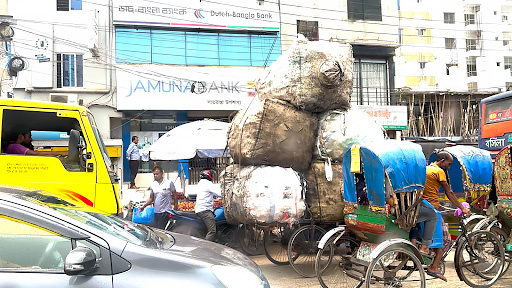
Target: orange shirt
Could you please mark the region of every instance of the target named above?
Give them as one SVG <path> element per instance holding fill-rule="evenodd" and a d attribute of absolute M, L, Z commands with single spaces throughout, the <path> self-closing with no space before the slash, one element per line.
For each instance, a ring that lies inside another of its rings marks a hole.
<path fill-rule="evenodd" d="M 440 207 L 439 198 L 439 191 L 442 181 L 447 181 L 446 175 L 443 169 L 439 167 L 434 163 L 432 163 L 426 167 L 426 182 L 424 187 L 423 198 L 433 205 L 436 209 Z"/>

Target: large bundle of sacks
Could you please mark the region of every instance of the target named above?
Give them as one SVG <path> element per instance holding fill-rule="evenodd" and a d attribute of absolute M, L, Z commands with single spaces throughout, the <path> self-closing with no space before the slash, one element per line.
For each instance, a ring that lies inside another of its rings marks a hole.
<path fill-rule="evenodd" d="M 309 42 L 299 35 L 297 41 L 267 69 L 256 82 L 256 90 L 258 95 L 247 109 L 239 111 L 233 120 L 228 135 L 228 145 L 235 165 L 229 166 L 220 177 L 227 222 L 251 224 L 290 223 L 303 216 L 306 203 L 310 214 L 317 221 L 339 221 L 343 219 L 343 185 L 340 161 L 344 152 L 354 143 L 376 137 L 383 138 L 382 130 L 369 116 L 360 111 L 350 109 L 353 80 L 353 59 L 351 46 L 346 44 L 319 42 Z M 357 134 L 366 128 L 371 129 L 361 135 Z M 360 121 L 366 123 L 362 127 Z M 355 122 L 357 127 L 351 127 Z"/>

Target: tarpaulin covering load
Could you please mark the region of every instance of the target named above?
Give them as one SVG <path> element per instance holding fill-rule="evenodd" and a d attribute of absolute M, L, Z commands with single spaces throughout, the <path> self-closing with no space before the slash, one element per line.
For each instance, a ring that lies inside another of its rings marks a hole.
<path fill-rule="evenodd" d="M 286 102 L 272 99 L 253 102 L 247 109 L 239 111 L 233 120 L 228 133 L 228 143 L 231 155 L 235 163 L 245 165 L 266 165 L 286 167 L 290 167 L 298 171 L 305 172 L 309 168 L 318 125 L 318 118 L 314 114 L 304 111 L 300 111 Z"/>
<path fill-rule="evenodd" d="M 345 110 L 349 108 L 353 85 L 353 59 L 352 46 L 345 44 L 319 41 L 309 42 L 300 34 L 299 37 L 287 51 L 283 54 L 263 72 L 261 77 L 256 82 L 256 90 L 261 99 L 274 98 L 286 101 L 301 109 L 312 112 L 323 112 L 336 109 Z"/>
<path fill-rule="evenodd" d="M 363 111 L 359 110 L 357 107 L 353 107 L 347 111 L 329 111 L 321 115 L 320 119 L 315 151 L 317 158 L 330 158 L 333 160 L 342 160 L 344 153 L 354 144 L 362 144 L 374 141 L 380 141 L 384 139 L 384 132 L 379 124 L 377 124 L 373 118 Z"/>
<path fill-rule="evenodd" d="M 344 207 L 343 190 L 343 183 L 342 164 L 332 164 L 330 167 L 323 162 L 313 162 L 306 176 L 306 202 L 309 208 L 312 218 L 319 221 L 337 221 L 342 220 L 344 216 L 343 211 Z M 332 178 L 330 182 L 327 178 L 327 176 L 332 168 Z"/>
<path fill-rule="evenodd" d="M 376 206 L 385 206 L 385 196 L 386 177 L 389 179 L 393 192 L 398 193 L 419 190 L 423 190 L 426 177 L 426 161 L 420 145 L 411 142 L 392 140 L 384 140 L 377 142 L 372 142 L 361 146 L 360 151 L 361 161 L 365 178 L 368 196 L 369 204 Z M 357 203 L 355 176 L 351 171 L 352 153 L 345 153 L 343 160 L 344 188 L 344 197 L 347 202 Z"/>
<path fill-rule="evenodd" d="M 229 223 L 235 224 L 239 223 L 252 224 L 292 223 L 302 216 L 305 210 L 305 205 L 303 195 L 304 184 L 299 174 L 290 168 L 285 168 L 274 166 L 250 166 L 242 167 L 236 164 L 228 166 L 220 176 L 221 189 L 226 219 Z"/>

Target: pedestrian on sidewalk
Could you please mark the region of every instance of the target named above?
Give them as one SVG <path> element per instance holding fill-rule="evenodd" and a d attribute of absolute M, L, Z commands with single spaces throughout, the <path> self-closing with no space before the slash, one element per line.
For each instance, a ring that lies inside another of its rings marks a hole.
<path fill-rule="evenodd" d="M 128 148 L 126 152 L 126 157 L 129 162 L 130 176 L 130 189 L 135 189 L 139 188 L 135 185 L 135 179 L 138 172 L 140 159 L 140 155 L 138 145 L 139 138 L 137 136 L 133 136 L 132 141 Z"/>

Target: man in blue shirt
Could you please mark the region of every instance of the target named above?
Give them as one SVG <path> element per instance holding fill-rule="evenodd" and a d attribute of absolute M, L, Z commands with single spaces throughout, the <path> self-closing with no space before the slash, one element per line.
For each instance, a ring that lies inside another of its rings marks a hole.
<path fill-rule="evenodd" d="M 139 188 L 135 186 L 135 179 L 138 172 L 140 157 L 140 155 L 138 147 L 138 140 L 139 140 L 137 136 L 133 136 L 132 138 L 132 142 L 129 146 L 126 152 L 126 157 L 129 162 L 130 176 L 130 189 L 136 189 Z"/>

